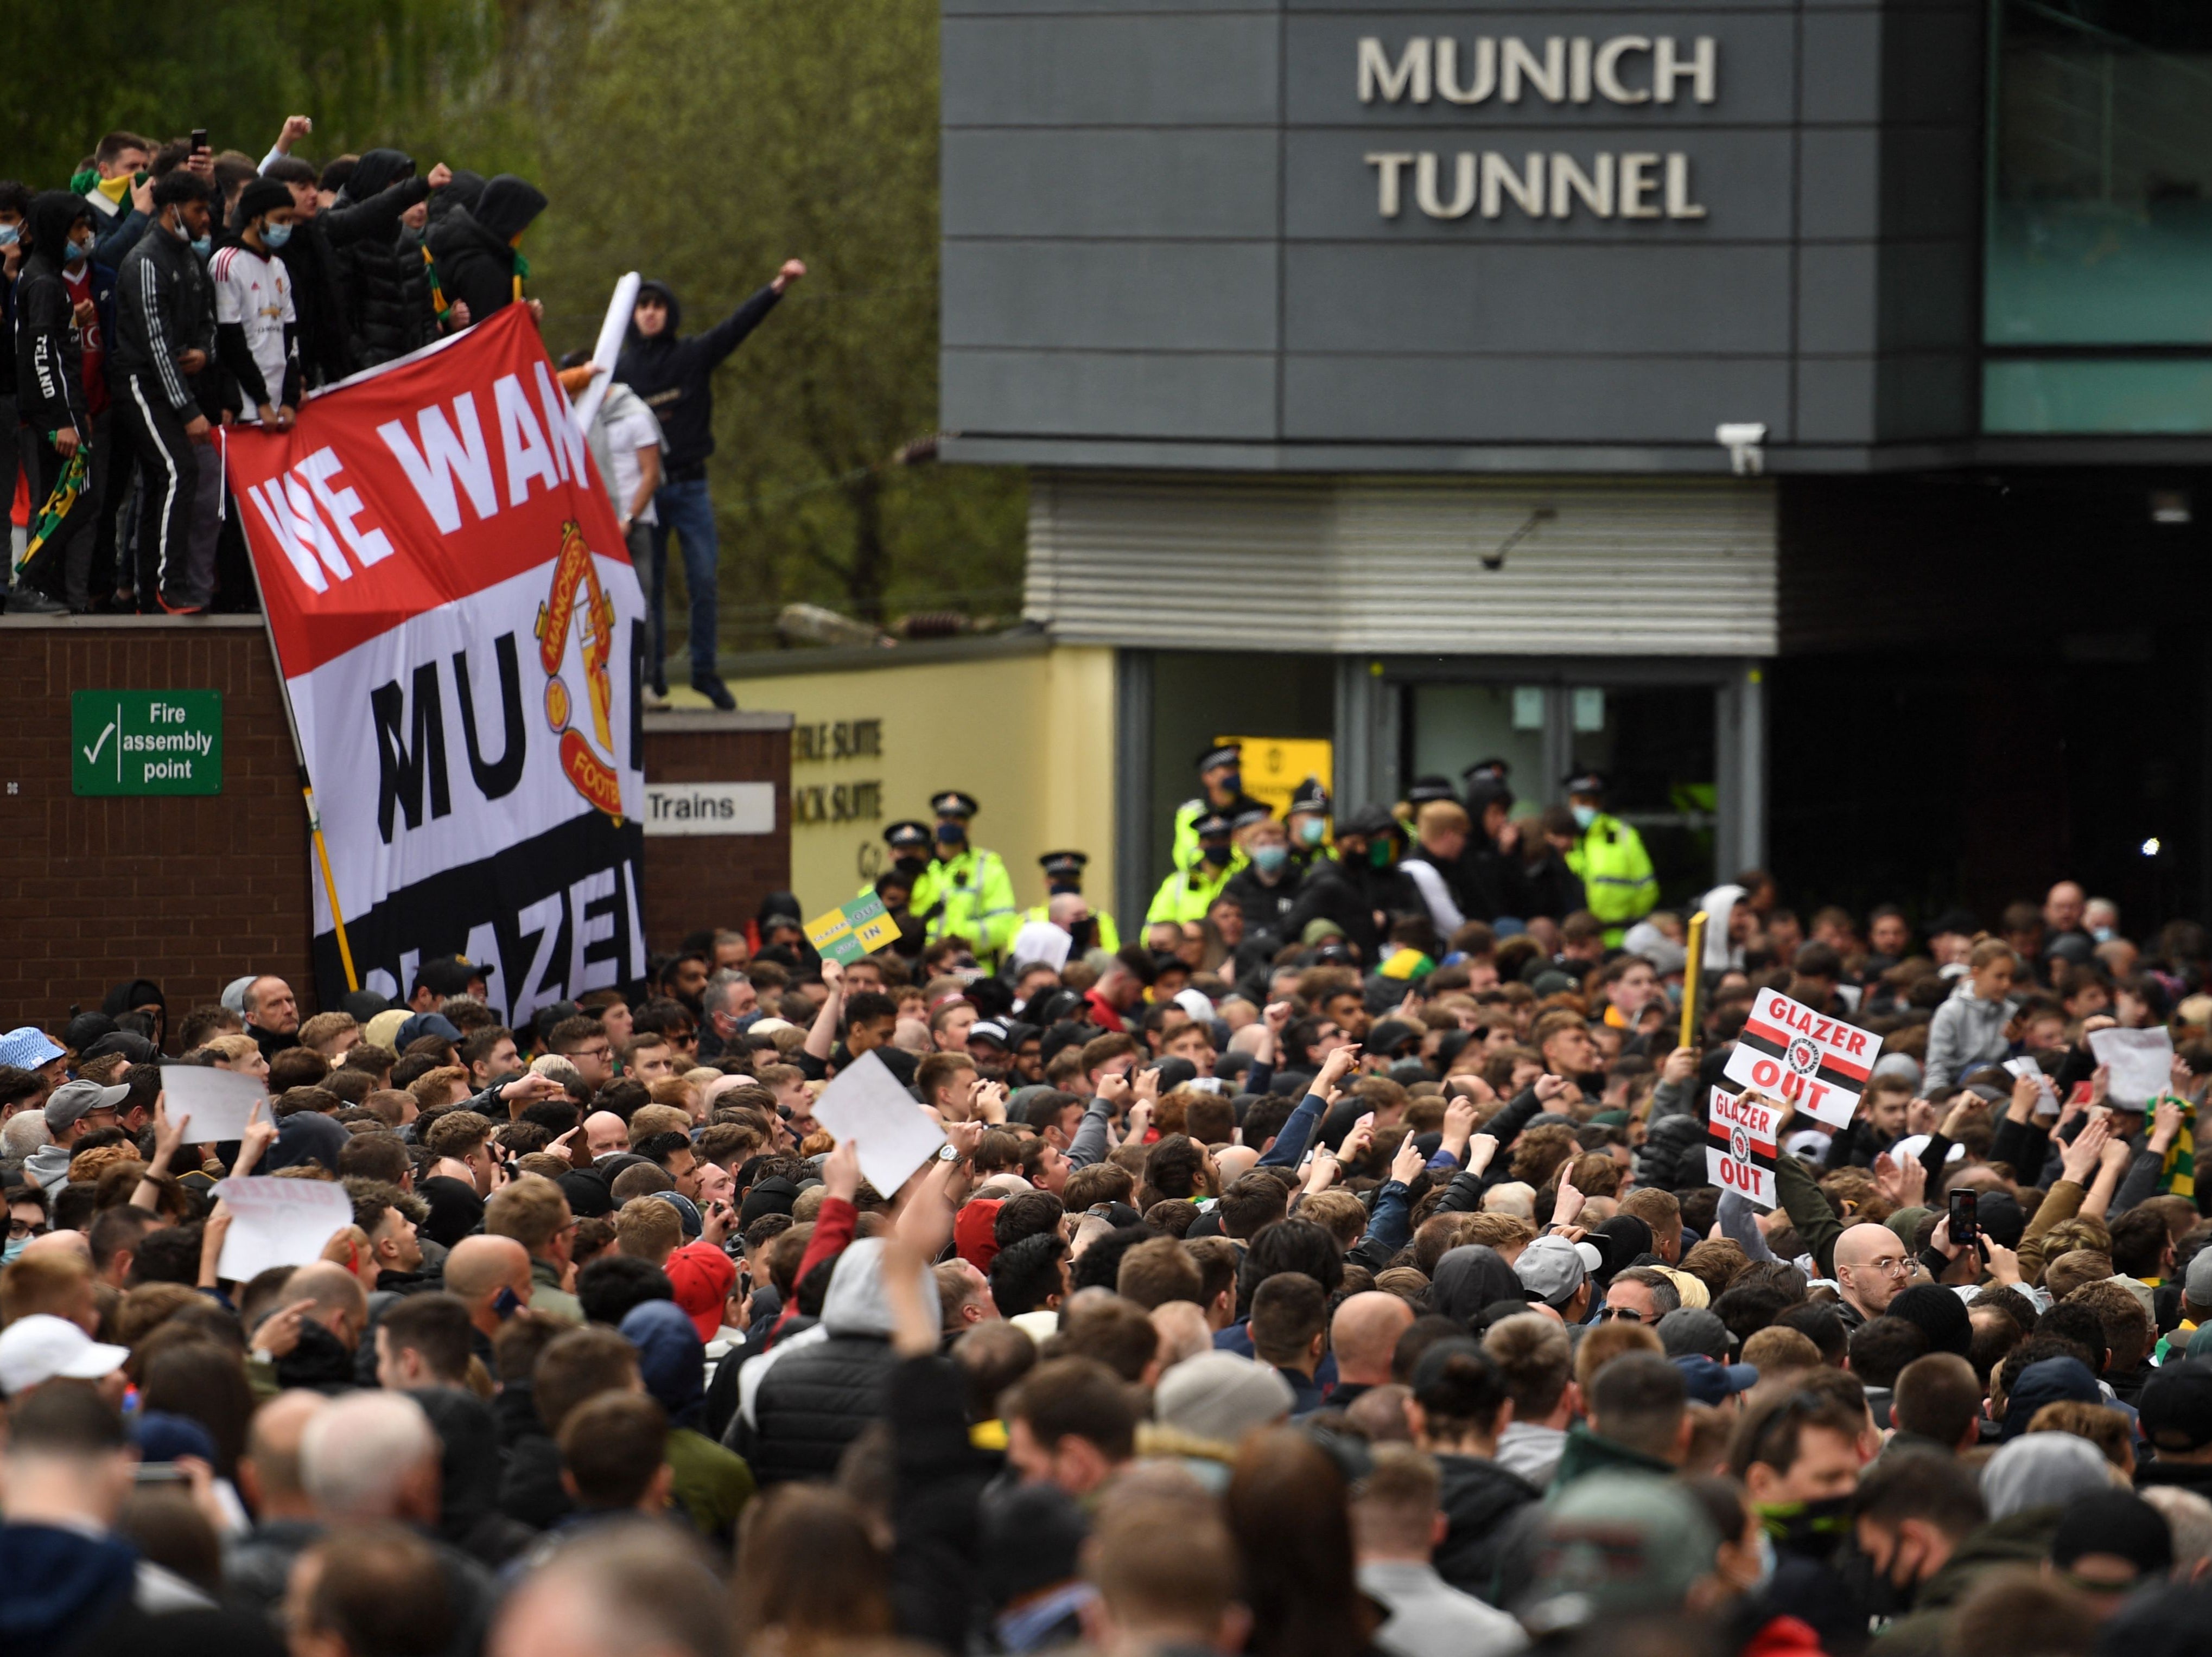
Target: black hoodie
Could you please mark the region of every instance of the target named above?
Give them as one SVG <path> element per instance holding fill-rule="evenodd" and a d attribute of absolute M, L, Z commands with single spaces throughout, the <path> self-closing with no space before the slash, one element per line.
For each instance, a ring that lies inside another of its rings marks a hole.
<path fill-rule="evenodd" d="M 459 207 L 435 218 L 428 228 L 428 244 L 448 305 L 457 301 L 466 304 L 472 326 L 516 300 L 518 282 L 514 242 L 548 206 L 548 198 L 533 186 L 512 174 L 501 174 L 488 181 L 473 208 Z"/>
<path fill-rule="evenodd" d="M 683 481 L 680 473 L 699 466 L 714 452 L 712 373 L 764 319 L 781 296 L 772 286 L 760 288 L 723 320 L 700 335 L 680 337 L 681 307 L 674 293 L 663 282 L 649 281 L 641 283 L 638 298 L 659 297 L 666 306 L 667 318 L 661 333 L 648 339 L 631 323 L 615 373 L 615 380 L 629 387 L 653 410 L 662 428 L 665 476 L 671 481 Z"/>
<path fill-rule="evenodd" d="M 20 419 L 44 440 L 54 430 L 71 426 L 82 436 L 90 436 L 91 417 L 82 383 L 81 348 L 62 271 L 70 230 L 77 221 L 90 221 L 91 212 L 82 197 L 65 191 L 47 191 L 34 197 L 27 223 L 32 249 L 20 269 L 15 295 L 15 356 Z"/>

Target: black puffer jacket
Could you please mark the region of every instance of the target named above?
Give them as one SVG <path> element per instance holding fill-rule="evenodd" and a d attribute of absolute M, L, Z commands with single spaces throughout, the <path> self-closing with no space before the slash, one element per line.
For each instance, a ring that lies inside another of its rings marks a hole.
<path fill-rule="evenodd" d="M 339 209 L 377 201 L 378 219 L 359 239 L 333 248 L 334 264 L 343 300 L 351 354 L 356 367 L 375 367 L 434 342 L 437 331 L 419 243 L 395 221 L 386 228 L 381 222 L 385 208 L 399 202 L 402 213 L 428 194 L 428 183 L 412 177 L 415 164 L 410 157 L 394 149 L 372 149 L 363 155 L 338 200 Z M 389 202 L 378 199 L 392 190 Z"/>
<path fill-rule="evenodd" d="M 76 222 L 90 220 L 91 213 L 82 197 L 64 191 L 48 191 L 33 197 L 29 220 L 31 251 L 21 267 L 15 295 L 15 335 L 12 346 L 21 423 L 43 438 L 58 428 L 72 428 L 88 438 L 92 421 L 82 381 L 81 340 L 63 274 L 71 231 Z"/>
<path fill-rule="evenodd" d="M 899 1362 L 889 1341 L 894 1323 L 882 1280 L 882 1242 L 872 1239 L 854 1242 L 838 1258 L 823 1307 L 821 1338 L 754 1360 L 769 1364 L 752 1397 L 750 1417 L 741 1414 L 732 1435 L 761 1487 L 796 1479 L 825 1479 L 834 1475 L 845 1448 L 867 1424 L 887 1413 L 889 1380 Z"/>

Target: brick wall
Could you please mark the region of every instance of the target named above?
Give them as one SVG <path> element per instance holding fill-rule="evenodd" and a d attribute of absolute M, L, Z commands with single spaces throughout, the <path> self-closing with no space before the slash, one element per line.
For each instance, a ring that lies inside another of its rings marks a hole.
<path fill-rule="evenodd" d="M 58 1034 L 72 1004 L 95 1010 L 110 987 L 135 975 L 154 979 L 165 991 L 173 1026 L 186 1009 L 216 998 L 225 983 L 250 970 L 280 974 L 312 1005 L 307 939 L 309 862 L 303 804 L 273 662 L 259 618 L 204 617 L 185 627 L 156 618 L 50 622 L 14 616 L 0 621 L 0 705 L 8 710 L 0 760 L 0 1012 L 5 1027 L 34 1022 Z M 223 792 L 206 797 L 78 798 L 71 794 L 70 695 L 76 689 L 216 689 L 223 695 Z"/>
<path fill-rule="evenodd" d="M 33 1022 L 58 1035 L 72 1005 L 95 1010 L 113 985 L 142 975 L 162 985 L 173 1026 L 188 1008 L 216 999 L 225 984 L 247 971 L 276 973 L 294 985 L 305 1016 L 316 1010 L 309 959 L 311 858 L 292 748 L 265 634 L 258 617 L 72 619 L 0 617 L 0 707 L 8 710 L 0 747 L 0 1029 Z M 789 716 L 738 713 L 648 715 L 647 775 L 671 781 L 773 780 L 778 795 L 776 832 L 758 836 L 654 837 L 647 843 L 644 901 L 651 946 L 664 950 L 695 927 L 743 925 L 767 892 L 789 885 Z M 216 689 L 223 695 L 223 792 L 213 796 L 78 798 L 71 792 L 70 693 L 88 689 Z"/>
<path fill-rule="evenodd" d="M 671 951 L 686 932 L 709 927 L 742 928 L 768 893 L 791 888 L 789 785 L 792 715 L 740 711 L 731 713 L 677 712 L 645 716 L 646 772 L 649 781 L 675 783 L 772 781 L 776 797 L 775 830 L 769 835 L 648 836 L 646 845 L 643 906 L 650 947 Z"/>

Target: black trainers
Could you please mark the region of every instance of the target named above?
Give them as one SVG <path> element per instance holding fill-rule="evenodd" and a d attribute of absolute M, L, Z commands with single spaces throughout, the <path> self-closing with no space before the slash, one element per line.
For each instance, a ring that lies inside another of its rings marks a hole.
<path fill-rule="evenodd" d="M 68 604 L 27 584 L 18 584 L 7 590 L 6 606 L 8 613 L 21 615 L 58 616 L 70 614 Z"/>
<path fill-rule="evenodd" d="M 734 711 L 737 706 L 734 698 L 722 681 L 714 674 L 701 672 L 692 675 L 691 685 L 694 689 L 706 697 L 719 711 Z"/>

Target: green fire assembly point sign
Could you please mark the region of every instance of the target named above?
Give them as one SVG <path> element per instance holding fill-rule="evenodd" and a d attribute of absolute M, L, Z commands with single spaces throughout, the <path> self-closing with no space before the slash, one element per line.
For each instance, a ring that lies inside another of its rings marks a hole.
<path fill-rule="evenodd" d="M 71 693 L 73 792 L 78 796 L 191 795 L 222 792 L 222 693 L 213 690 L 86 690 Z"/>

